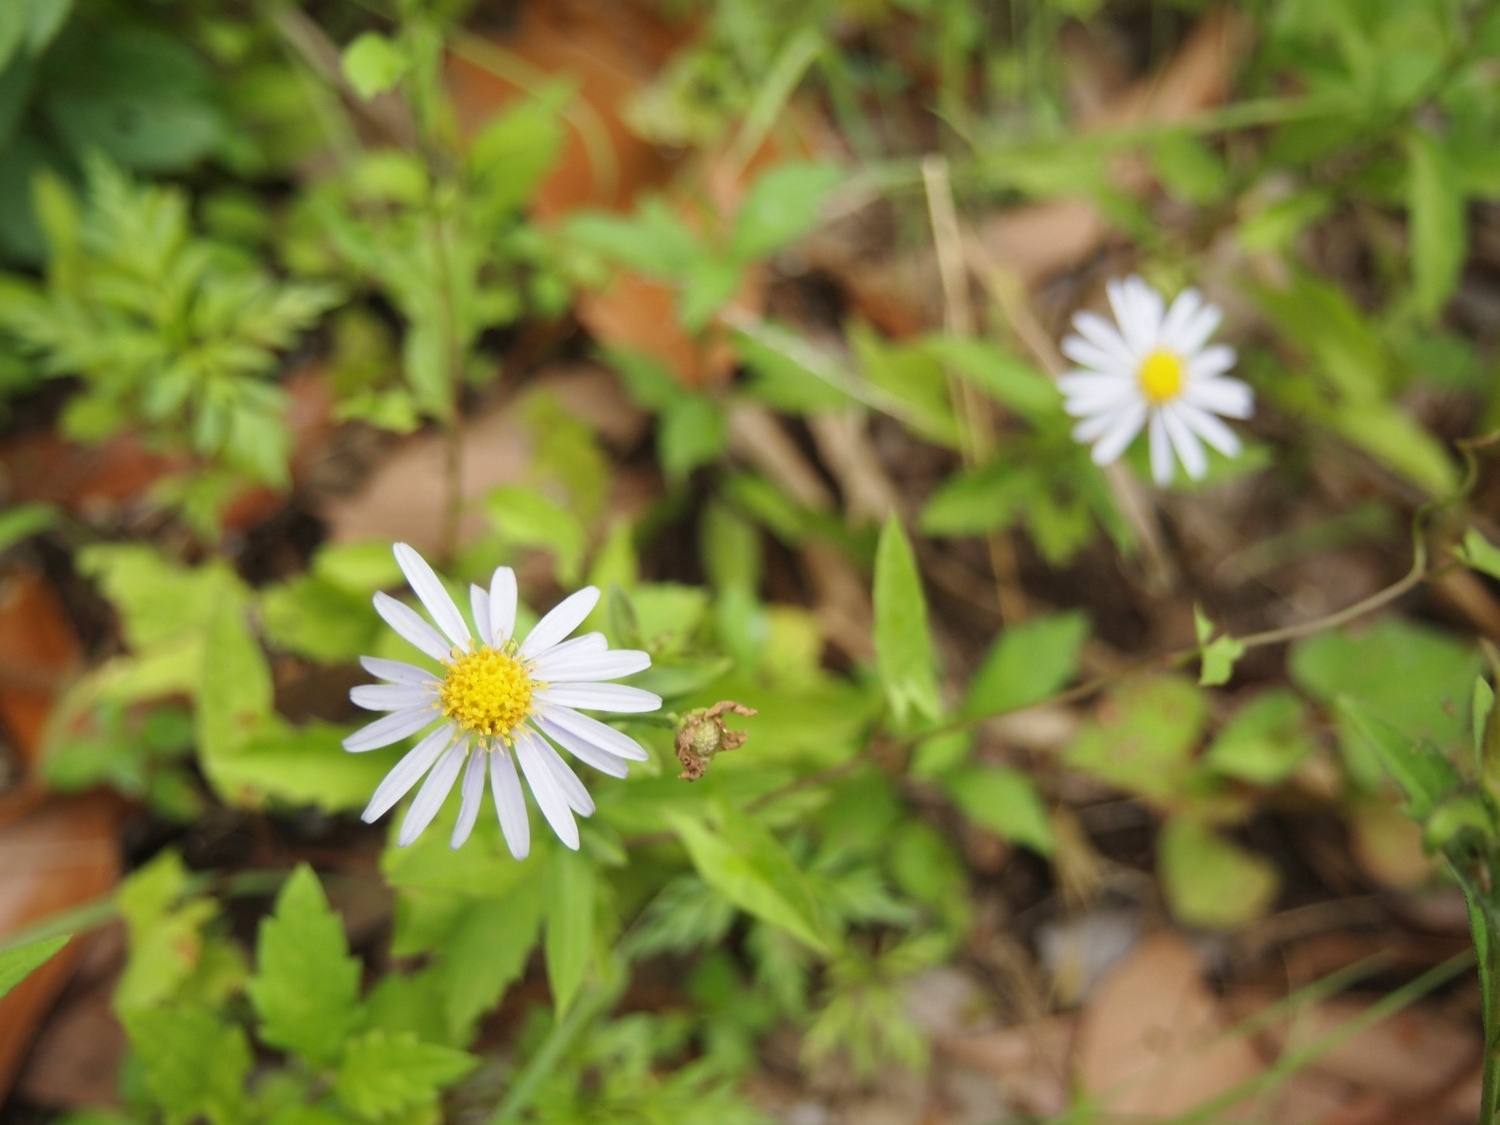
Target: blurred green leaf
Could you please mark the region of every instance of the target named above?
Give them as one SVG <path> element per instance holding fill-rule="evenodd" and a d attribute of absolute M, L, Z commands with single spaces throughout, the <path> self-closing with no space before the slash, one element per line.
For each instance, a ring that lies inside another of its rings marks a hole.
<path fill-rule="evenodd" d="M 1495 578 L 1500 578 L 1500 549 L 1491 544 L 1478 529 L 1468 528 L 1460 545 L 1455 550 L 1455 554 L 1469 567 Z"/>
<path fill-rule="evenodd" d="M 881 681 L 898 723 L 905 723 L 912 709 L 933 720 L 942 715 L 935 670 L 935 658 L 929 626 L 926 600 L 912 548 L 895 516 L 884 525 L 877 550 L 874 579 L 874 640 Z"/>
<path fill-rule="evenodd" d="M 61 935 L 26 943 L 0 952 L 0 998 L 2 998 L 24 979 L 63 948 L 73 935 Z"/>
<path fill-rule="evenodd" d="M 776 165 L 753 181 L 735 218 L 728 251 L 735 262 L 744 263 L 762 258 L 794 242 L 816 227 L 825 198 L 842 177 L 841 171 L 832 165 L 790 162 Z"/>
<path fill-rule="evenodd" d="M 1407 813 L 1413 820 L 1425 821 L 1435 807 L 1459 787 L 1462 780 L 1448 759 L 1431 744 L 1421 743 L 1383 719 L 1370 707 L 1351 696 L 1338 699 L 1339 713 L 1375 753 L 1381 765 L 1396 782 L 1407 799 Z"/>
<path fill-rule="evenodd" d="M 368 31 L 361 34 L 344 49 L 341 60 L 343 72 L 357 95 L 365 101 L 393 88 L 410 67 L 410 60 L 402 49 L 385 36 L 373 31 Z"/>
<path fill-rule="evenodd" d="M 1235 713 L 1210 745 L 1204 757 L 1205 764 L 1218 773 L 1255 784 L 1268 785 L 1286 780 L 1313 750 L 1303 704 L 1291 691 L 1271 689 L 1262 692 Z"/>
<path fill-rule="evenodd" d="M 1275 867 L 1266 858 L 1241 848 L 1197 820 L 1177 815 L 1163 825 L 1157 845 L 1159 870 L 1165 895 L 1175 917 L 1185 925 L 1221 929 L 1242 925 L 1264 915 L 1274 899 L 1279 881 Z"/>
<path fill-rule="evenodd" d="M 387 1120 L 393 1115 L 425 1105 L 434 1105 L 442 1088 L 467 1074 L 478 1061 L 463 1051 L 421 1041 L 409 1033 L 393 1035 L 377 1028 L 349 1041 L 337 1070 L 333 1088 L 340 1101 L 366 1121 Z"/>
<path fill-rule="evenodd" d="M 177 1005 L 133 1011 L 121 1017 L 142 1070 L 144 1083 L 163 1112 L 166 1125 L 182 1125 L 205 1118 L 215 1125 L 226 1125 L 243 1120 L 244 1086 L 252 1065 L 251 1048 L 242 1029 L 197 1005 Z"/>
<path fill-rule="evenodd" d="M 1204 694 L 1195 684 L 1176 676 L 1143 677 L 1112 692 L 1095 720 L 1085 727 L 1063 754 L 1068 764 L 1161 804 L 1179 795 L 1192 769 L 1192 756 L 1207 720 L 1207 706 Z"/>
<path fill-rule="evenodd" d="M 1051 857 L 1056 846 L 1056 837 L 1044 802 L 1034 783 L 1024 773 L 1005 767 L 985 766 L 959 770 L 944 777 L 942 783 L 952 799 L 969 819 L 1008 841 L 1028 847 L 1042 855 Z"/>
<path fill-rule="evenodd" d="M 545 961 L 555 1009 L 559 1018 L 569 1009 L 581 988 L 593 952 L 597 890 L 597 879 L 593 864 L 588 856 L 563 848 L 556 848 L 550 853 L 544 943 Z"/>
<path fill-rule="evenodd" d="M 970 683 L 964 699 L 962 714 L 971 717 L 1014 711 L 1045 700 L 1065 686 L 1075 673 L 1080 650 L 1088 634 L 1088 619 L 1080 610 L 1069 613 L 1033 618 L 1002 629 Z"/>
<path fill-rule="evenodd" d="M 1452 293 L 1467 254 L 1466 231 L 1466 201 L 1445 154 L 1426 133 L 1414 128 L 1407 136 L 1407 153 L 1410 164 L 1407 199 L 1410 230 L 1414 299 L 1419 314 L 1429 321 L 1436 318 Z"/>

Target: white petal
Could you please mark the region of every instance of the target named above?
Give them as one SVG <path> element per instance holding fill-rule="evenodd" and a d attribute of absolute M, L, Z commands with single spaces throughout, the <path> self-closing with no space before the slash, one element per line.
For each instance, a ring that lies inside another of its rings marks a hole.
<path fill-rule="evenodd" d="M 394 712 L 376 720 L 343 739 L 343 749 L 352 752 L 364 752 L 393 744 L 429 725 L 439 717 L 439 713 L 433 706 Z"/>
<path fill-rule="evenodd" d="M 1188 373 L 1191 379 L 1205 379 L 1221 375 L 1233 368 L 1237 358 L 1235 350 L 1228 345 L 1218 344 L 1199 351 L 1188 360 Z"/>
<path fill-rule="evenodd" d="M 396 543 L 393 549 L 397 560 L 410 585 L 434 621 L 455 646 L 466 649 L 472 637 L 462 615 L 433 569 L 415 550 L 405 543 Z"/>
<path fill-rule="evenodd" d="M 489 752 L 491 786 L 501 827 L 509 849 L 515 859 L 524 859 L 529 853 L 529 822 L 521 783 L 509 754 L 503 747 L 496 747 Z"/>
<path fill-rule="evenodd" d="M 593 746 L 624 759 L 636 761 L 646 761 L 649 757 L 648 751 L 632 738 L 592 717 L 563 706 L 554 706 L 546 709 L 536 720 L 547 726 L 549 733 L 556 727 Z"/>
<path fill-rule="evenodd" d="M 593 799 L 586 788 L 552 746 L 544 740 L 539 740 L 539 752 L 568 803 L 575 813 L 581 816 L 590 816 L 595 810 Z"/>
<path fill-rule="evenodd" d="M 460 738 L 446 751 L 431 771 L 404 818 L 398 837 L 398 845 L 409 846 L 431 822 L 450 792 L 461 768 L 468 748 L 468 740 Z"/>
<path fill-rule="evenodd" d="M 452 649 L 437 631 L 414 610 L 383 592 L 377 592 L 374 596 L 374 606 L 382 618 L 404 639 L 434 660 L 445 663 L 451 659 Z"/>
<path fill-rule="evenodd" d="M 558 660 L 555 655 L 559 651 L 555 648 L 534 663 L 536 677 L 548 683 L 608 680 L 636 673 L 650 667 L 651 659 L 647 653 L 637 650 L 615 650 L 597 654 L 568 655 Z"/>
<path fill-rule="evenodd" d="M 1110 410 L 1097 413 L 1078 422 L 1071 431 L 1073 438 L 1080 443 L 1087 444 L 1094 442 L 1114 424 L 1119 415 L 1119 410 Z"/>
<path fill-rule="evenodd" d="M 626 713 L 647 712 L 659 709 L 662 701 L 659 695 L 627 685 L 580 683 L 549 685 L 535 693 L 542 706 L 553 705 Z"/>
<path fill-rule="evenodd" d="M 1186 347 L 1183 342 L 1183 332 L 1204 303 L 1201 294 L 1194 288 L 1188 288 L 1180 293 L 1172 303 L 1162 322 L 1159 335 L 1159 343 L 1167 349 L 1181 353 L 1193 350 Z"/>
<path fill-rule="evenodd" d="M 522 770 L 541 811 L 558 838 L 570 849 L 577 850 L 579 846 L 578 830 L 571 806 L 544 758 L 545 743 L 534 731 L 523 729 L 517 732 L 516 755 Z"/>
<path fill-rule="evenodd" d="M 1254 412 L 1254 395 L 1250 387 L 1237 379 L 1219 377 L 1188 382 L 1181 399 L 1200 409 L 1227 417 L 1238 418 L 1249 418 Z"/>
<path fill-rule="evenodd" d="M 1147 409 L 1144 403 L 1136 401 L 1123 408 L 1113 416 L 1111 427 L 1100 436 L 1092 451 L 1092 458 L 1096 464 L 1107 465 L 1116 460 L 1135 438 L 1146 421 Z"/>
<path fill-rule="evenodd" d="M 487 755 L 477 747 L 469 756 L 461 785 L 462 804 L 450 841 L 450 847 L 456 849 L 466 842 L 477 820 L 483 796 L 486 770 L 485 759 Z"/>
<path fill-rule="evenodd" d="M 380 679 L 395 683 L 412 685 L 419 684 L 435 684 L 440 682 L 439 678 L 429 671 L 404 662 L 368 656 L 361 656 L 358 661 L 366 671 Z"/>
<path fill-rule="evenodd" d="M 1173 403 L 1163 407 L 1160 412 L 1164 427 L 1178 456 L 1190 477 L 1195 480 L 1201 480 L 1207 472 L 1208 463 L 1206 454 L 1199 439 L 1187 425 L 1177 410 L 1177 404 Z"/>
<path fill-rule="evenodd" d="M 1061 344 L 1061 350 L 1066 357 L 1078 364 L 1083 368 L 1105 374 L 1118 374 L 1133 367 L 1133 361 L 1128 354 L 1121 355 L 1101 348 L 1080 336 L 1071 335 L 1064 338 Z"/>
<path fill-rule="evenodd" d="M 1185 424 L 1207 443 L 1226 456 L 1235 458 L 1241 451 L 1241 444 L 1237 435 L 1216 417 L 1184 401 L 1180 401 L 1173 406 Z"/>
<path fill-rule="evenodd" d="M 494 647 L 495 644 L 491 629 L 488 593 L 478 585 L 471 584 L 470 589 L 471 610 L 479 638 L 484 645 Z"/>
<path fill-rule="evenodd" d="M 382 780 L 361 816 L 366 823 L 372 823 L 404 797 L 449 745 L 453 738 L 454 730 L 451 724 L 444 724 L 419 741 Z"/>
<path fill-rule="evenodd" d="M 1064 410 L 1071 416 L 1077 417 L 1112 411 L 1138 399 L 1140 391 L 1134 376 L 1123 378 L 1111 375 L 1069 375 L 1058 380 L 1059 387 L 1065 395 Z"/>
<path fill-rule="evenodd" d="M 1073 316 L 1073 327 L 1083 338 L 1109 356 L 1116 367 L 1132 368 L 1138 360 L 1116 327 L 1104 318 L 1090 311 L 1083 310 Z"/>
<path fill-rule="evenodd" d="M 580 760 L 613 777 L 622 778 L 628 776 L 628 766 L 624 761 L 543 717 L 532 719 L 544 733 Z"/>
<path fill-rule="evenodd" d="M 358 686 L 350 690 L 350 699 L 355 705 L 368 710 L 381 711 L 395 711 L 409 708 L 429 706 L 433 704 L 435 697 L 432 685 L 380 684 Z"/>
<path fill-rule="evenodd" d="M 541 619 L 522 644 L 519 651 L 523 659 L 533 659 L 572 633 L 592 611 L 599 599 L 600 591 L 593 586 L 583 588 L 562 601 Z"/>
<path fill-rule="evenodd" d="M 1157 345 L 1163 312 L 1163 301 L 1159 294 L 1140 277 L 1133 275 L 1122 282 L 1112 280 L 1107 287 L 1107 293 L 1122 335 L 1134 355 L 1141 356 Z"/>
<path fill-rule="evenodd" d="M 1201 350 L 1222 322 L 1222 313 L 1216 305 L 1206 304 L 1180 331 L 1179 337 L 1183 353 L 1191 355 Z"/>
<path fill-rule="evenodd" d="M 1153 478 L 1158 486 L 1165 487 L 1171 483 L 1174 475 L 1174 463 L 1171 444 L 1159 409 L 1151 414 L 1149 432 L 1150 459 Z"/>
<path fill-rule="evenodd" d="M 514 571 L 508 567 L 501 567 L 496 569 L 492 577 L 489 595 L 491 643 L 497 646 L 510 639 L 514 630 L 517 607 L 517 585 Z"/>

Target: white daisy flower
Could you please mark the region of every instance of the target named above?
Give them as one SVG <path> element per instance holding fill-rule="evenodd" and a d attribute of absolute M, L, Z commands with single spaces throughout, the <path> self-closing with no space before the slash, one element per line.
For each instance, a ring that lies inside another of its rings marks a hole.
<path fill-rule="evenodd" d="M 519 860 L 529 854 L 529 824 L 517 763 L 546 819 L 563 843 L 576 851 L 580 842 L 574 815 L 588 816 L 595 810 L 591 796 L 552 744 L 613 777 L 626 776 L 628 760 L 646 760 L 648 752 L 633 739 L 574 708 L 630 713 L 655 711 L 661 697 L 636 687 L 600 682 L 644 670 L 651 664 L 645 651 L 611 650 L 600 632 L 565 640 L 596 606 L 600 591 L 590 586 L 571 595 L 547 613 L 521 642 L 512 635 L 518 606 L 515 573 L 505 566 L 494 571 L 488 592 L 476 585 L 469 590 L 477 638 L 430 566 L 406 543 L 396 543 L 393 549 L 401 570 L 438 628 L 396 599 L 380 592 L 373 597 L 376 611 L 399 635 L 443 667 L 440 675 L 405 662 L 361 656 L 364 669 L 385 683 L 352 688 L 351 701 L 368 710 L 391 712 L 344 739 L 345 750 L 363 752 L 390 745 L 433 726 L 382 781 L 361 817 L 369 823 L 385 813 L 426 777 L 403 822 L 397 842 L 408 846 L 431 822 L 461 774 L 461 808 L 450 842 L 455 849 L 467 839 L 479 815 L 487 773 L 502 829 L 511 853 Z"/>
<path fill-rule="evenodd" d="M 1202 441 L 1231 458 L 1240 452 L 1240 440 L 1219 417 L 1246 419 L 1253 413 L 1253 394 L 1247 383 L 1225 376 L 1237 358 L 1228 345 L 1205 346 L 1223 318 L 1219 309 L 1189 287 L 1166 308 L 1162 296 L 1137 275 L 1108 284 L 1108 296 L 1118 327 L 1092 312 L 1078 312 L 1072 323 L 1078 334 L 1066 336 L 1061 345 L 1063 353 L 1079 366 L 1058 379 L 1068 414 L 1080 419 L 1072 433 L 1078 441 L 1092 444 L 1092 460 L 1103 466 L 1117 460 L 1144 426 L 1149 430 L 1151 472 L 1158 486 L 1167 486 L 1174 476 L 1174 450 L 1190 477 L 1201 480 L 1208 466 Z"/>

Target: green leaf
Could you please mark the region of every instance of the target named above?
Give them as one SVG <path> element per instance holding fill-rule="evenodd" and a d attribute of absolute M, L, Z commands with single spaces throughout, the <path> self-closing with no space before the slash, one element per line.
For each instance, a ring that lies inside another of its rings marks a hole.
<path fill-rule="evenodd" d="M 0 552 L 56 524 L 58 520 L 58 513 L 51 505 L 40 503 L 26 503 L 13 506 L 0 513 Z"/>
<path fill-rule="evenodd" d="M 1455 174 L 1446 156 L 1426 133 L 1415 128 L 1407 137 L 1407 149 L 1410 165 L 1407 193 L 1414 292 L 1413 297 L 1418 313 L 1429 321 L 1436 318 L 1452 293 L 1467 253 L 1465 209 L 1466 203 Z"/>
<path fill-rule="evenodd" d="M 409 69 L 410 61 L 405 52 L 385 36 L 373 31 L 367 31 L 358 36 L 342 53 L 342 69 L 352 88 L 361 99 L 368 100 L 393 88 Z"/>
<path fill-rule="evenodd" d="M 246 739 L 232 755 L 217 762 L 214 769 L 214 784 L 229 802 L 242 807 L 259 808 L 268 799 L 335 812 L 360 810 L 367 803 L 373 791 L 398 760 L 398 747 L 353 755 L 342 750 L 341 740 L 349 728 L 319 722 L 293 728 L 276 719 L 266 723 Z"/>
<path fill-rule="evenodd" d="M 1328 420 L 1334 430 L 1387 466 L 1436 498 L 1448 497 L 1458 489 L 1458 474 L 1453 462 L 1440 442 L 1426 429 L 1396 405 L 1386 402 L 1348 402 L 1335 409 Z"/>
<path fill-rule="evenodd" d="M 728 251 L 736 262 L 743 263 L 762 258 L 794 242 L 816 228 L 825 198 L 843 176 L 838 168 L 827 164 L 787 163 L 774 167 L 756 179 L 748 191 L 736 217 Z"/>
<path fill-rule="evenodd" d="M 1407 815 L 1420 822 L 1425 821 L 1435 807 L 1460 787 L 1462 780 L 1448 759 L 1429 745 L 1421 744 L 1383 720 L 1369 708 L 1353 698 L 1344 697 L 1337 700 L 1339 712 L 1373 750 L 1382 766 L 1396 782 L 1407 799 Z"/>
<path fill-rule="evenodd" d="M 1222 199 L 1229 184 L 1229 177 L 1222 158 L 1196 137 L 1185 131 L 1174 131 L 1163 135 L 1152 147 L 1150 153 L 1152 165 L 1163 185 L 1170 193 L 1190 203 L 1206 205 Z"/>
<path fill-rule="evenodd" d="M 1004 767 L 987 767 L 960 770 L 946 776 L 942 782 L 949 795 L 969 819 L 1011 842 L 1025 846 L 1045 856 L 1051 856 L 1055 850 L 1056 838 L 1045 804 L 1031 779 L 1019 771 Z"/>
<path fill-rule="evenodd" d="M 195 719 L 198 751 L 208 776 L 227 798 L 218 775 L 219 765 L 234 756 L 265 726 L 273 711 L 273 692 L 268 661 L 244 618 L 244 608 L 238 599 L 220 601 L 209 619 L 203 647 L 203 665 L 196 702 Z"/>
<path fill-rule="evenodd" d="M 586 855 L 559 847 L 551 853 L 544 951 L 548 978 L 552 991 L 555 1008 L 560 1017 L 570 1007 L 582 984 L 593 950 L 597 886 L 593 863 Z"/>
<path fill-rule="evenodd" d="M 687 395 L 677 399 L 661 413 L 657 437 L 657 445 L 660 462 L 669 480 L 677 482 L 685 478 L 694 468 L 711 462 L 723 454 L 726 444 L 726 425 L 724 411 L 719 405 L 700 395 Z"/>
<path fill-rule="evenodd" d="M 1496 548 L 1476 528 L 1468 528 L 1461 543 L 1455 550 L 1455 554 L 1469 567 L 1495 578 L 1500 578 L 1500 548 Z"/>
<path fill-rule="evenodd" d="M 200 1006 L 167 1006 L 122 1014 L 122 1019 L 143 1074 L 144 1082 L 169 1125 L 194 1121 L 203 1116 L 216 1125 L 230 1125 L 244 1120 L 245 1082 L 251 1068 L 251 1049 L 243 1030 Z"/>
<path fill-rule="evenodd" d="M 960 536 L 981 535 L 1010 528 L 1045 487 L 1037 470 L 1002 458 L 970 470 L 959 470 L 943 481 L 928 499 L 919 516 L 919 527 L 926 534 L 936 536 Z"/>
<path fill-rule="evenodd" d="M 1193 768 L 1191 759 L 1208 717 L 1205 695 L 1195 684 L 1174 675 L 1140 678 L 1112 693 L 1107 703 L 1099 709 L 1100 718 L 1083 729 L 1064 754 L 1069 764 L 1149 799 L 1165 804 L 1180 793 Z"/>
<path fill-rule="evenodd" d="M 259 970 L 247 989 L 261 1021 L 260 1036 L 266 1043 L 299 1054 L 315 1065 L 328 1065 L 337 1058 L 360 1016 L 357 1000 L 361 970 L 359 960 L 349 955 L 342 920 L 330 907 L 315 874 L 304 864 L 296 869 L 280 891 L 273 915 L 261 923 L 257 950 Z"/>
<path fill-rule="evenodd" d="M 897 518 L 892 516 L 883 528 L 877 548 L 874 577 L 874 639 L 878 670 L 888 699 L 898 723 L 904 723 L 912 708 L 935 720 L 943 714 L 934 669 L 934 652 L 929 628 L 926 601 L 912 548 Z"/>
<path fill-rule="evenodd" d="M 1201 669 L 1199 682 L 1201 686 L 1218 686 L 1228 682 L 1232 675 L 1235 664 L 1245 651 L 1244 644 L 1227 635 L 1223 635 L 1213 640 L 1209 640 L 1214 628 L 1212 623 L 1195 604 L 1194 609 L 1195 633 L 1200 646 Z"/>
<path fill-rule="evenodd" d="M 884 339 L 867 325 L 856 322 L 849 327 L 849 339 L 865 380 L 878 391 L 889 411 L 923 435 L 950 448 L 957 449 L 960 444 L 959 428 L 950 398 L 948 378 L 941 363 L 922 344 L 897 344 Z"/>
<path fill-rule="evenodd" d="M 545 90 L 491 119 L 475 137 L 469 149 L 468 161 L 481 185 L 484 206 L 493 211 L 505 212 L 520 208 L 531 200 L 538 185 L 555 163 L 565 138 L 558 114 L 558 104 L 565 91 L 560 87 L 554 90 Z"/>
<path fill-rule="evenodd" d="M 472 1070 L 478 1060 L 464 1051 L 421 1041 L 411 1033 L 391 1034 L 376 1028 L 349 1042 L 338 1067 L 334 1089 L 340 1101 L 363 1118 L 373 1120 L 436 1102 L 440 1091 Z"/>
<path fill-rule="evenodd" d="M 556 559 L 560 579 L 570 583 L 580 573 L 587 540 L 586 531 L 577 516 L 568 508 L 554 501 L 536 489 L 517 486 L 503 486 L 490 492 L 484 502 L 485 510 L 499 533 L 507 540 L 518 545 L 540 547 L 550 550 Z"/>
<path fill-rule="evenodd" d="M 0 952 L 0 997 L 1 999 L 26 977 L 57 953 L 71 939 L 71 935 L 62 935 L 34 941 Z"/>
<path fill-rule="evenodd" d="M 1003 347 L 990 341 L 972 338 L 941 335 L 924 338 L 921 346 L 936 359 L 1022 417 L 1035 424 L 1053 421 L 1063 416 L 1063 397 L 1050 378 Z"/>
<path fill-rule="evenodd" d="M 1063 614 L 1034 618 L 1003 629 L 971 681 L 963 703 L 962 713 L 968 718 L 1014 711 L 1044 701 L 1065 686 L 1075 673 L 1080 650 L 1088 634 L 1089 621 L 1081 611 L 1074 611 Z"/>
<path fill-rule="evenodd" d="M 702 818 L 680 808 L 666 809 L 667 822 L 680 839 L 700 876 L 734 906 L 787 933 L 822 954 L 831 951 L 816 899 L 799 867 L 776 838 L 755 820 L 724 805 L 717 810 L 720 823 L 717 829 Z"/>
<path fill-rule="evenodd" d="M 1180 816 L 1169 819 L 1162 828 L 1158 843 L 1158 866 L 1165 895 L 1175 917 L 1184 924 L 1210 928 L 1229 928 L 1246 923 L 1264 915 L 1274 899 L 1279 882 L 1275 867 L 1263 857 L 1242 848 L 1192 818 Z"/>
<path fill-rule="evenodd" d="M 443 959 L 444 1007 L 451 1032 L 466 1038 L 476 1019 L 495 1005 L 508 987 L 520 978 L 537 943 L 544 911 L 544 884 L 540 877 L 525 880 L 509 895 L 500 899 L 476 901 L 468 904 L 459 922 L 443 941 L 440 950 Z"/>
<path fill-rule="evenodd" d="M 1281 689 L 1270 689 L 1259 694 L 1232 717 L 1209 747 L 1204 762 L 1217 773 L 1255 784 L 1269 785 L 1286 780 L 1313 750 L 1302 701 L 1294 693 Z"/>

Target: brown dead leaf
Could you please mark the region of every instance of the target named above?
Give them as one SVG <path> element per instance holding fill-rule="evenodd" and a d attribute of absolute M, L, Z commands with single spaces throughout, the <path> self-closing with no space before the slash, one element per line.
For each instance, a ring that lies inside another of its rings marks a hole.
<path fill-rule="evenodd" d="M 1185 939 L 1163 931 L 1145 938 L 1131 955 L 1106 977 L 1081 1015 L 1075 1064 L 1078 1083 L 1113 1115 L 1151 1119 L 1184 1112 L 1230 1090 L 1262 1070 L 1262 1060 L 1245 1037 L 1225 1033 L 1229 1023 L 1204 980 L 1199 957 Z M 1234 1118 L 1233 1110 L 1220 1117 Z"/>
<path fill-rule="evenodd" d="M 27 569 L 15 569 L 0 578 L 0 726 L 28 772 L 35 762 L 54 696 L 80 662 L 81 649 L 63 605 L 50 583 L 38 573 Z"/>
<path fill-rule="evenodd" d="M 1019 1025 L 998 1030 L 939 1039 L 938 1048 L 943 1057 L 959 1065 L 986 1073 L 1021 1111 L 1043 1117 L 1059 1113 L 1068 1105 L 1068 1057 L 1074 1041 L 1076 1022 L 1073 1016 L 1051 1015 Z"/>
<path fill-rule="evenodd" d="M 97 898 L 112 889 L 119 879 L 118 804 L 110 795 L 92 794 L 74 798 L 55 798 L 19 818 L 0 825 L 0 854 L 6 858 L 0 873 L 0 936 L 11 934 L 68 909 Z M 0 1102 L 4 1099 L 40 1023 L 82 953 L 82 943 L 76 939 L 0 1001 Z"/>

